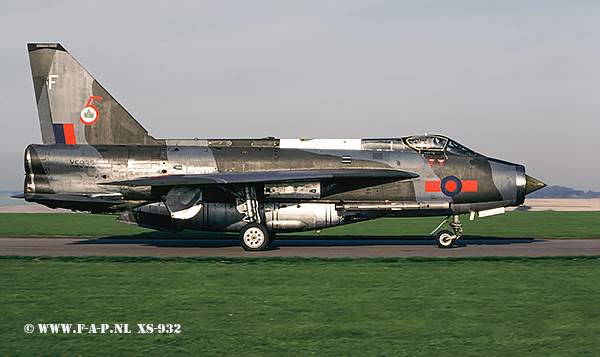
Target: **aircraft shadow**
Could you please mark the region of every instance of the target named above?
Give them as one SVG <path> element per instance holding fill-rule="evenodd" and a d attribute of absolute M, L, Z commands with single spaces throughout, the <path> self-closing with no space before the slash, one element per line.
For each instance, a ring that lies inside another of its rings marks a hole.
<path fill-rule="evenodd" d="M 379 236 L 372 238 L 368 238 L 353 236 L 322 236 L 318 237 L 297 235 L 291 236 L 278 235 L 276 241 L 266 250 L 277 250 L 283 247 L 344 247 L 377 246 L 436 246 L 435 239 L 428 237 L 402 236 Z M 84 240 L 71 243 L 69 244 L 131 244 L 170 248 L 216 248 L 239 247 L 238 235 L 216 234 L 212 237 L 190 238 L 158 237 L 152 232 L 150 237 L 146 237 L 142 234 L 131 236 L 116 236 Z M 463 247 L 475 245 L 503 245 L 533 243 L 535 239 L 529 238 L 512 238 L 469 236 L 465 236 L 455 242 L 455 247 Z"/>

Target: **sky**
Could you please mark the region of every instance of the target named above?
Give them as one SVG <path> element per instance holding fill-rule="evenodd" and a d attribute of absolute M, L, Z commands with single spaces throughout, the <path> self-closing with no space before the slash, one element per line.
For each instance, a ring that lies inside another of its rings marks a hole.
<path fill-rule="evenodd" d="M 425 133 L 445 135 L 482 154 L 525 165 L 528 174 L 548 184 L 566 186 L 574 189 L 600 191 L 600 1 L 409 1 L 363 0 L 327 1 L 100 1 L 36 1 L 0 2 L 0 163 L 0 190 L 22 190 L 24 148 L 30 143 L 42 143 L 26 44 L 30 42 L 60 42 L 155 138 L 251 138 L 272 136 L 283 138 L 393 138 Z"/>

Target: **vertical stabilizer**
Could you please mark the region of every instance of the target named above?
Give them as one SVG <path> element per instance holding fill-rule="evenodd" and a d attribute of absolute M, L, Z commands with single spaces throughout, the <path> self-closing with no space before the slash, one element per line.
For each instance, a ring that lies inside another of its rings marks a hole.
<path fill-rule="evenodd" d="M 144 145 L 153 145 L 163 143 L 151 136 L 60 44 L 28 44 L 29 55 L 35 91 L 43 143 L 52 144 L 127 145 L 131 144 Z"/>

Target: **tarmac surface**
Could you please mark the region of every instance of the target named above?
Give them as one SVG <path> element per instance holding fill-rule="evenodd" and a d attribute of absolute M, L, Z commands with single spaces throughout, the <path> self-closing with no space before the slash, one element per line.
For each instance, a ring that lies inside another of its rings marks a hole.
<path fill-rule="evenodd" d="M 276 240 L 269 249 L 261 252 L 245 252 L 236 239 L 115 239 L 111 238 L 91 239 L 37 238 L 0 238 L 0 255 L 57 256 L 88 256 L 92 255 L 113 256 L 152 256 L 156 257 L 179 256 L 259 257 L 408 257 L 412 256 L 435 257 L 494 256 L 531 256 L 600 255 L 600 239 L 553 239 L 549 240 L 535 239 L 459 239 L 452 249 L 439 249 L 433 239 L 421 240 L 316 240 Z"/>

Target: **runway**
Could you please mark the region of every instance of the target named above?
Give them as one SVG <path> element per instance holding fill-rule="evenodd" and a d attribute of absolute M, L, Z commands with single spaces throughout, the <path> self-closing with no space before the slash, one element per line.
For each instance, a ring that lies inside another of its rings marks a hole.
<path fill-rule="evenodd" d="M 157 257 L 180 256 L 260 257 L 410 257 L 414 256 L 431 257 L 500 256 L 530 256 L 600 255 L 600 239 L 554 239 L 550 240 L 532 239 L 468 239 L 458 240 L 455 247 L 448 249 L 438 249 L 433 239 L 423 240 L 291 240 L 284 239 L 276 241 L 268 250 L 260 252 L 247 252 L 242 249 L 236 239 L 116 239 L 110 238 L 90 239 L 32 238 L 0 238 L 0 255 L 57 256 L 88 256 L 92 255 L 113 256 L 152 256 Z"/>

